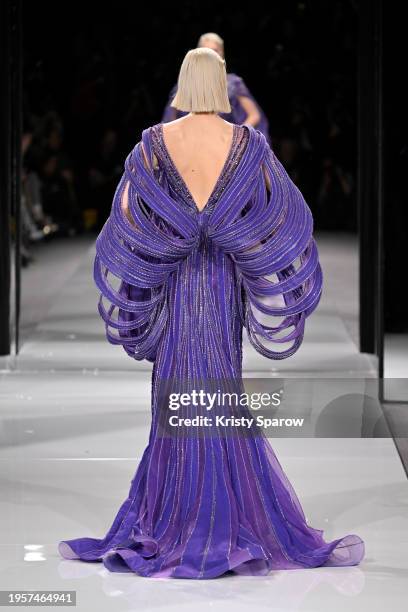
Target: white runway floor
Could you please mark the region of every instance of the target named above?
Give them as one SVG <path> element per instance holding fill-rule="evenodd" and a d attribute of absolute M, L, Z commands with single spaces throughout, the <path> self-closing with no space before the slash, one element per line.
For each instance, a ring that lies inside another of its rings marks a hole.
<path fill-rule="evenodd" d="M 24 303 L 26 337 L 18 361 L 4 361 L 0 387 L 1 543 L 0 590 L 76 590 L 78 611 L 104 611 L 245 610 L 336 612 L 405 611 L 408 592 L 408 483 L 392 438 L 283 438 L 271 440 L 275 450 L 302 503 L 310 526 L 324 529 L 327 541 L 354 532 L 365 540 L 367 557 L 359 567 L 280 571 L 264 577 L 226 576 L 215 580 L 152 579 L 110 572 L 101 564 L 62 560 L 57 551 L 58 540 L 86 536 L 103 538 L 126 495 L 149 434 L 151 364 L 132 361 L 120 347 L 108 345 L 96 307 L 97 291 L 92 282 L 93 245 L 83 240 L 78 244 L 44 245 L 44 269 L 59 269 L 58 281 L 39 273 L 39 268 L 26 271 Z M 352 237 L 329 238 L 323 235 L 318 238 L 326 287 L 320 306 L 308 322 L 304 343 L 297 354 L 285 362 L 266 361 L 245 342 L 244 370 L 246 376 L 265 377 L 273 376 L 350 378 L 350 393 L 359 380 L 376 376 L 372 356 L 359 354 L 356 345 L 356 251 Z M 32 303 L 31 314 L 27 316 L 26 305 Z"/>

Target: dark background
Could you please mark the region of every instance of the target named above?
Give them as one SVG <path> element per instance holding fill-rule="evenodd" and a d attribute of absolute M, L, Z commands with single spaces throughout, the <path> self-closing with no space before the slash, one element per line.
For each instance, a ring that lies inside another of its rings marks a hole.
<path fill-rule="evenodd" d="M 292 177 L 302 190 L 314 215 L 316 228 L 332 230 L 356 230 L 356 192 L 357 8 L 354 1 L 290 1 L 239 6 L 231 2 L 218 3 L 210 0 L 204 3 L 180 2 L 175 4 L 120 2 L 116 4 L 88 3 L 51 4 L 23 3 L 24 79 L 24 132 L 33 135 L 23 161 L 27 169 L 39 173 L 44 211 L 58 221 L 61 228 L 75 232 L 100 227 L 109 212 L 111 201 L 127 154 L 139 139 L 144 128 L 160 121 L 171 88 L 176 81 L 181 62 L 187 50 L 196 46 L 200 34 L 213 30 L 224 39 L 227 70 L 242 76 L 267 115 L 274 149 Z M 86 222 L 85 210 L 97 209 L 98 217 Z"/>

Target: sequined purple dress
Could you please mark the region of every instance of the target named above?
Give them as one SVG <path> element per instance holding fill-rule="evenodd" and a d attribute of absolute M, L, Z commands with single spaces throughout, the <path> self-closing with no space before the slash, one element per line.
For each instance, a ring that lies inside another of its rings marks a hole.
<path fill-rule="evenodd" d="M 206 435 L 204 427 L 199 435 L 166 435 L 159 426 L 158 382 L 175 377 L 226 380 L 242 384 L 242 327 L 256 350 L 269 359 L 285 359 L 294 353 L 302 342 L 305 321 L 320 302 L 322 278 L 309 207 L 258 129 L 234 125 L 233 143 L 222 172 L 204 209 L 200 212 L 169 155 L 163 139 L 162 123 L 148 128 L 126 159 L 125 170 L 114 196 L 111 213 L 97 239 L 94 277 L 101 294 L 99 311 L 105 322 L 108 341 L 122 345 L 131 358 L 152 361 L 152 419 L 149 439 L 125 499 L 104 538 L 83 537 L 59 541 L 58 549 L 63 558 L 102 562 L 113 572 L 134 572 L 140 576 L 203 579 L 218 577 L 228 572 L 246 575 L 265 575 L 271 570 L 359 564 L 364 555 L 364 542 L 354 533 L 326 542 L 322 531 L 308 525 L 299 501 L 267 438 L 256 431 L 241 435 Z M 274 326 L 261 322 L 256 311 L 282 319 Z M 121 204 L 126 192 L 131 218 L 125 215 Z M 275 350 L 284 341 L 290 348 Z M 115 289 L 112 275 L 121 281 Z"/>

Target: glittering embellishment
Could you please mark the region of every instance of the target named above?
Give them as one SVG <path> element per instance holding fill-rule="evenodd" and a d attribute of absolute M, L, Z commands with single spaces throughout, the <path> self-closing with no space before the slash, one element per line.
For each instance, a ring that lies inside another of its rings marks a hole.
<path fill-rule="evenodd" d="M 245 437 L 239 429 L 231 435 L 193 431 L 191 435 L 163 435 L 161 425 L 168 413 L 160 400 L 162 382 L 178 380 L 193 382 L 214 380 L 242 391 L 242 334 L 244 326 L 251 343 L 260 354 L 275 360 L 293 356 L 303 340 L 305 321 L 318 305 L 322 288 L 322 273 L 314 239 L 312 212 L 259 131 L 245 126 L 236 126 L 234 144 L 204 212 L 200 213 L 163 148 L 159 124 L 143 131 L 142 139 L 126 157 L 125 170 L 114 195 L 111 212 L 97 239 L 93 276 L 100 291 L 99 309 L 109 342 L 120 345 L 132 359 L 152 361 L 151 402 L 152 420 L 149 441 L 132 480 L 128 494 L 104 538 L 78 538 L 59 542 L 59 552 L 68 559 L 101 560 L 110 571 L 132 571 L 142 576 L 207 579 L 232 571 L 239 574 L 265 574 L 274 569 L 358 564 L 364 553 L 364 542 L 356 535 L 348 535 L 329 542 L 324 541 L 322 531 L 309 526 L 297 497 L 265 435 L 251 429 Z M 195 412 L 189 405 L 182 414 L 189 419 Z M 239 414 L 250 414 L 241 408 Z"/>

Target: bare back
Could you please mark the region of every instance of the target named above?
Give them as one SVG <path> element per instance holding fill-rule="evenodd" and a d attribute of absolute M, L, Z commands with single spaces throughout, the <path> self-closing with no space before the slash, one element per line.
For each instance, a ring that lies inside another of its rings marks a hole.
<path fill-rule="evenodd" d="M 181 177 L 187 186 L 198 209 L 203 210 L 221 173 L 232 146 L 234 124 L 225 121 L 216 115 L 188 115 L 174 121 L 163 124 L 163 136 L 166 148 Z"/>

